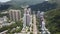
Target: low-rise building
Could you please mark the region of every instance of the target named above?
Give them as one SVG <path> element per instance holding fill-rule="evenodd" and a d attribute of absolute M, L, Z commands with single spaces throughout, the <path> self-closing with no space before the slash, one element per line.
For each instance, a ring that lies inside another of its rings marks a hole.
<path fill-rule="evenodd" d="M 2 23 L 3 24 L 7 23 L 7 17 L 5 16 L 1 17 L 0 18 L 0 27 L 2 27 Z"/>

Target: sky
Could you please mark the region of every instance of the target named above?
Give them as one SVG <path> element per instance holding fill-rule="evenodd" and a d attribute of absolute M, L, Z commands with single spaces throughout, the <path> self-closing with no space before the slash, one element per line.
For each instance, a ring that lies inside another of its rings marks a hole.
<path fill-rule="evenodd" d="M 0 2 L 7 2 L 11 0 L 9 0 L 0 0 Z"/>
<path fill-rule="evenodd" d="M 0 2 L 7 2 L 11 0 L 0 0 Z M 39 2 L 39 1 L 44 1 L 44 0 L 34 0 L 34 1 Z M 19 1 L 31 1 L 31 0 L 19 0 Z M 48 1 L 48 0 L 45 0 L 45 1 Z M 17 0 L 16 0 L 17 1 Z M 33 0 L 32 0 L 33 1 Z"/>

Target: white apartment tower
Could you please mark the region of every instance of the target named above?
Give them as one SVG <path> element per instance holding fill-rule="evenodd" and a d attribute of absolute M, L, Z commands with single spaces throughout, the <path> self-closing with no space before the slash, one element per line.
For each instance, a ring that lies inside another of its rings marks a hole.
<path fill-rule="evenodd" d="M 11 10 L 13 9 L 9 10 L 9 16 L 11 21 L 19 21 L 21 17 L 21 11 L 19 10 Z"/>
<path fill-rule="evenodd" d="M 31 17 L 30 12 L 31 14 L 31 9 L 29 8 L 27 9 L 26 7 L 24 10 L 23 22 L 23 27 L 30 26 L 31 21 Z"/>
<path fill-rule="evenodd" d="M 37 18 L 40 18 L 40 12 L 42 11 L 37 11 Z"/>

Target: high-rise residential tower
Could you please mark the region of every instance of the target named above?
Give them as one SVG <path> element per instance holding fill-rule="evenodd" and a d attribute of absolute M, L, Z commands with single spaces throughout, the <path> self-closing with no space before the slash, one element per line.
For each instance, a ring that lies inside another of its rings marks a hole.
<path fill-rule="evenodd" d="M 37 11 L 37 18 L 40 18 L 40 12 L 42 11 Z"/>
<path fill-rule="evenodd" d="M 23 22 L 23 27 L 30 26 L 31 20 L 31 14 L 30 16 L 31 11 L 30 8 L 25 8 L 24 11 Z"/>
<path fill-rule="evenodd" d="M 19 21 L 21 17 L 21 11 L 19 10 L 11 10 L 13 9 L 9 10 L 9 16 L 11 21 Z"/>

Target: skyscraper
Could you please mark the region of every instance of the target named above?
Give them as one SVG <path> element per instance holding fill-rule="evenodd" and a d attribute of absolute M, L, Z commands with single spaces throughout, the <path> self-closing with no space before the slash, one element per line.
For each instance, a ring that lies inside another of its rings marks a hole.
<path fill-rule="evenodd" d="M 37 11 L 37 18 L 40 18 L 40 12 L 42 11 Z"/>
<path fill-rule="evenodd" d="M 25 8 L 24 11 L 23 22 L 23 27 L 30 26 L 31 18 L 30 12 L 31 12 L 30 8 Z"/>
<path fill-rule="evenodd" d="M 21 17 L 21 11 L 19 10 L 11 10 L 13 9 L 9 10 L 9 16 L 11 21 L 19 21 Z"/>

